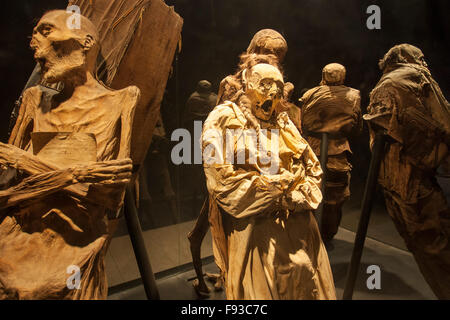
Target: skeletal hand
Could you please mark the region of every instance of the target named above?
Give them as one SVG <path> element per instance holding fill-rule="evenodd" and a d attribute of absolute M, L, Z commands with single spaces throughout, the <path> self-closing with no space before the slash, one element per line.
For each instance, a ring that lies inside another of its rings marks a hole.
<path fill-rule="evenodd" d="M 91 183 L 108 185 L 117 184 L 125 184 L 129 183 L 132 175 L 132 159 L 122 159 L 120 160 L 114 160 L 103 162 L 99 162 L 78 166 L 73 169 L 73 179 L 75 183 Z"/>

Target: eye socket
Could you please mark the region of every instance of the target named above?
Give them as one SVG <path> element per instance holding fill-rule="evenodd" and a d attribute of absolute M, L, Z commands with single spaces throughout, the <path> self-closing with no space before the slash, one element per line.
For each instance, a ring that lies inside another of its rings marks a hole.
<path fill-rule="evenodd" d="M 42 24 L 42 25 L 38 27 L 38 32 L 42 34 L 43 36 L 47 37 L 53 30 L 54 29 L 52 25 L 48 24 Z"/>
<path fill-rule="evenodd" d="M 272 87 L 274 83 L 275 83 L 277 88 L 276 91 L 276 97 L 279 98 L 283 95 L 282 94 L 283 83 L 279 81 L 276 81 L 274 82 L 272 79 L 262 79 L 264 80 L 260 81 L 259 86 L 260 90 L 267 93 Z"/>
<path fill-rule="evenodd" d="M 263 79 L 262 81 L 261 79 L 260 85 L 259 83 L 260 88 L 266 91 L 271 89 L 273 82 L 272 80 L 268 79 Z"/>
<path fill-rule="evenodd" d="M 42 34 L 45 36 L 48 36 L 52 31 L 53 30 L 49 27 L 47 27 L 42 30 Z"/>

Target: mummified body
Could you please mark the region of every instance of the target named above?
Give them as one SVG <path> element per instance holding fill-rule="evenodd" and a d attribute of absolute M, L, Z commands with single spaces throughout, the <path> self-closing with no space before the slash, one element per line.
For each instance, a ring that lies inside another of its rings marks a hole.
<path fill-rule="evenodd" d="M 132 165 L 129 156 L 133 113 L 139 97 L 139 91 L 135 86 L 114 92 L 100 84 L 93 76 L 96 59 L 99 49 L 97 33 L 91 21 L 81 16 L 81 29 L 68 29 L 66 22 L 70 15 L 63 11 L 52 11 L 43 16 L 33 32 L 31 46 L 41 67 L 43 80 L 47 83 L 61 82 L 65 85 L 61 93 L 39 86 L 28 89 L 24 94 L 19 116 L 8 145 L 1 144 L 0 159 L 3 168 L 12 167 L 18 170 L 17 178 L 9 183 L 10 187 L 0 192 L 1 206 L 6 209 L 0 214 L 0 299 L 105 299 L 107 295 L 107 285 L 103 262 L 108 238 L 108 230 L 105 216 L 107 212 L 116 212 L 121 206 L 124 188 L 131 176 Z M 69 266 L 79 267 L 81 279 L 80 287 L 73 290 L 67 284 Z"/>
<path fill-rule="evenodd" d="M 288 49 L 287 43 L 283 36 L 276 31 L 271 29 L 262 29 L 254 35 L 245 53 L 240 56 L 240 63 L 237 72 L 224 78 L 220 83 L 217 101 L 217 106 L 227 101 L 237 103 L 239 98 L 243 94 L 244 86 L 242 76 L 242 71 L 259 63 L 265 63 L 270 64 L 281 70 L 281 65 Z M 193 230 L 189 235 L 194 265 L 198 279 L 194 282 L 194 286 L 197 292 L 201 295 L 207 295 L 209 290 L 203 278 L 202 268 L 200 254 L 200 248 L 202 240 L 206 234 L 208 229 L 208 219 L 209 202 L 205 201 Z M 291 83 L 284 83 L 283 110 L 287 110 L 289 116 L 299 130 L 301 129 L 300 110 L 293 104 L 287 101 L 293 91 L 294 87 Z M 249 121 L 253 121 L 254 117 L 251 116 L 251 111 L 242 106 L 244 114 Z M 216 290 L 221 290 L 222 284 L 220 276 L 215 285 Z M 209 274 L 210 280 L 216 280 L 218 276 Z"/>
<path fill-rule="evenodd" d="M 225 279 L 227 299 L 335 299 L 335 290 L 329 260 L 312 213 L 322 199 L 320 188 L 321 169 L 317 158 L 286 113 L 274 111 L 283 95 L 283 77 L 278 69 L 268 64 L 259 64 L 243 71 L 244 90 L 238 100 L 239 105 L 229 101 L 216 107 L 205 122 L 202 139 L 205 172 L 210 199 L 210 219 L 215 259 Z M 231 140 L 223 141 L 227 134 L 227 130 L 234 130 Z M 244 110 L 251 110 L 250 114 L 244 115 Z"/>
<path fill-rule="evenodd" d="M 424 277 L 438 298 L 450 300 L 450 210 L 440 187 L 435 178 L 437 168 L 448 158 L 448 148 L 450 140 L 450 120 L 449 105 L 427 67 L 421 50 L 408 44 L 403 44 L 392 47 L 380 62 L 383 75 L 371 94 L 368 112 L 364 117 L 370 124 L 371 139 L 378 132 L 385 132 L 390 138 L 386 148 L 380 171 L 379 181 L 383 188 L 388 211 L 408 248 L 413 254 Z"/>
<path fill-rule="evenodd" d="M 323 241 L 330 241 L 336 234 L 341 221 L 343 204 L 350 197 L 350 176 L 351 168 L 350 157 L 352 153 L 348 139 L 352 135 L 360 131 L 362 123 L 360 105 L 360 91 L 344 86 L 346 71 L 344 66 L 336 63 L 332 63 L 324 67 L 322 74 L 322 81 L 320 85 L 306 92 L 300 100 L 302 104 L 302 119 L 303 133 L 316 155 L 320 157 L 321 147 L 321 134 L 325 132 L 329 134 L 327 173 L 327 179 L 325 187 L 324 204 L 321 230 Z"/>

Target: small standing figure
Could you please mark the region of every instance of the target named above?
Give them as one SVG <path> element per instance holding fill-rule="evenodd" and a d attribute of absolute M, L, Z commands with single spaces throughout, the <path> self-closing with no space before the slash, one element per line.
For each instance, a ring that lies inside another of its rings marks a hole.
<path fill-rule="evenodd" d="M 242 72 L 243 88 L 235 103 L 228 101 L 216 107 L 210 114 L 204 125 L 202 140 L 205 172 L 209 194 L 210 220 L 215 259 L 224 278 L 227 299 L 335 299 L 335 289 L 329 261 L 312 210 L 317 208 L 322 199 L 320 184 L 322 172 L 317 158 L 288 116 L 286 112 L 279 112 L 278 105 L 283 97 L 284 85 L 283 76 L 277 68 L 269 64 L 253 64 Z"/>
<path fill-rule="evenodd" d="M 198 137 L 196 136 L 194 123 L 201 121 L 202 125 L 211 111 L 216 107 L 217 96 L 218 95 L 212 92 L 212 86 L 210 82 L 206 80 L 202 80 L 198 82 L 196 90 L 189 98 L 186 103 L 184 114 L 184 126 L 194 138 L 193 147 L 200 151 L 201 146 L 199 144 Z M 200 206 L 207 196 L 206 184 L 203 169 L 201 165 L 191 164 L 193 165 L 185 165 L 184 170 L 185 168 L 183 179 L 191 182 L 191 188 L 187 188 L 188 194 L 187 193 L 188 199 L 192 199 L 191 205 L 193 217 L 199 213 Z"/>
<path fill-rule="evenodd" d="M 25 91 L 17 122 L 13 130 L 8 144 L 0 144 L 0 162 L 2 169 L 16 168 L 18 175 L 0 193 L 0 207 L 6 210 L 0 211 L 0 299 L 106 299 L 108 286 L 104 265 L 104 259 L 110 236 L 106 218 L 108 213 L 116 213 L 123 203 L 124 188 L 131 178 L 132 166 L 130 156 L 132 121 L 140 95 L 139 88 L 131 87 L 115 91 L 107 88 L 95 79 L 95 70 L 99 46 L 98 31 L 87 18 L 80 16 L 80 29 L 68 29 L 67 22 L 71 14 L 59 9 L 45 14 L 34 29 L 30 45 L 41 68 L 42 80 L 48 83 L 63 83 L 63 88 L 61 92 L 38 85 Z"/>
<path fill-rule="evenodd" d="M 321 233 L 324 243 L 331 241 L 337 232 L 342 218 L 342 207 L 344 203 L 350 196 L 350 175 L 352 167 L 350 160 L 352 153 L 348 139 L 362 129 L 362 123 L 360 105 L 360 91 L 344 85 L 346 70 L 342 64 L 332 63 L 324 67 L 322 73 L 322 80 L 319 86 L 307 91 L 300 100 L 302 104 L 302 118 L 303 132 L 309 144 L 318 157 L 321 152 L 321 133 L 328 133 L 329 139 L 327 168 Z"/>
<path fill-rule="evenodd" d="M 210 82 L 206 80 L 201 80 L 197 85 L 196 91 L 190 96 L 186 103 L 184 120 L 187 128 L 189 129 L 193 124 L 194 121 L 200 121 L 204 122 L 209 114 L 213 109 L 216 106 L 217 96 L 216 94 L 212 92 L 212 86 Z"/>
<path fill-rule="evenodd" d="M 438 85 L 432 77 L 420 49 L 408 44 L 395 45 L 389 50 L 379 64 L 383 74 L 380 80 L 371 93 L 368 113 L 363 118 L 369 122 L 372 143 L 376 133 L 383 133 L 389 136 L 379 174 L 379 182 L 383 188 L 387 210 L 408 248 L 412 253 L 425 279 L 439 299 L 450 299 L 450 210 L 443 193 L 435 178 L 436 170 L 448 157 L 448 149 L 450 141 L 450 117 L 449 104 L 443 95 Z"/>

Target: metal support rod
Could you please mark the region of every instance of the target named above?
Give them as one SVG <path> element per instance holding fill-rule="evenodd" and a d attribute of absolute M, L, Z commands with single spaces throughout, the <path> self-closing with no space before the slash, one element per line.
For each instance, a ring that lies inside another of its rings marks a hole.
<path fill-rule="evenodd" d="M 139 269 L 147 297 L 150 300 L 160 300 L 160 298 L 155 278 L 149 259 L 145 244 L 139 219 L 131 186 L 128 186 L 126 190 L 125 207 L 124 214 L 126 221 L 129 234 L 133 247 L 136 259 Z"/>
<path fill-rule="evenodd" d="M 328 133 L 324 132 L 322 135 L 321 140 L 320 163 L 323 171 L 321 189 L 323 199 L 319 206 L 317 210 L 317 213 L 319 225 L 319 230 L 322 231 L 323 219 L 323 211 L 325 200 L 325 187 L 327 179 L 327 171 L 328 153 L 329 137 Z"/>
<path fill-rule="evenodd" d="M 386 136 L 381 133 L 376 135 L 372 151 L 372 156 L 370 164 L 369 171 L 364 193 L 359 224 L 355 239 L 354 248 L 352 254 L 351 261 L 347 273 L 347 279 L 343 294 L 343 300 L 351 300 L 352 298 L 363 251 L 365 239 L 367 234 L 368 227 L 375 194 L 381 161 L 383 156 L 386 142 Z"/>

